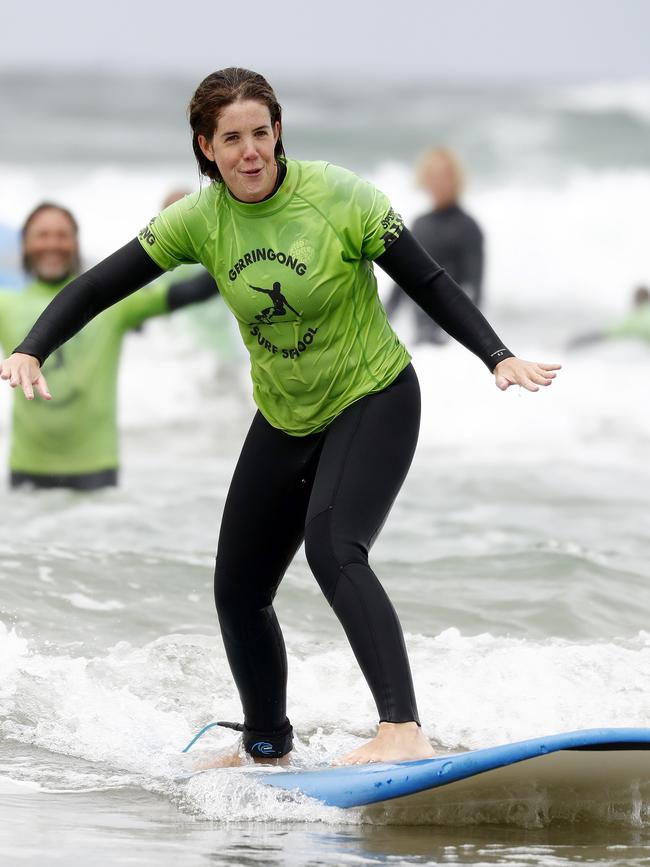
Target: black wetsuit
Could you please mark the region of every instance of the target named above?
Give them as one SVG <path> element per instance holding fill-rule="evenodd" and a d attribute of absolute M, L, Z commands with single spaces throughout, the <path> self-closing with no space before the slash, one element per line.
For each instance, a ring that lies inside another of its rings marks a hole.
<path fill-rule="evenodd" d="M 416 219 L 411 232 L 433 259 L 438 262 L 462 288 L 477 306 L 481 307 L 484 260 L 482 232 L 475 220 L 456 204 L 435 210 Z M 433 320 L 419 309 L 415 309 L 416 342 L 445 343 L 449 337 Z M 408 304 L 399 286 L 394 285 L 385 306 L 390 317 L 404 301 Z"/>
<path fill-rule="evenodd" d="M 361 399 L 343 411 L 324 431 L 298 438 L 272 427 L 258 410 L 243 447 L 229 491 L 222 520 L 215 572 L 215 598 L 227 654 L 241 696 L 247 727 L 259 731 L 280 730 L 285 722 L 286 653 L 272 602 L 284 574 L 303 539 L 308 562 L 324 594 L 342 624 L 377 705 L 380 720 L 396 722 L 419 720 L 401 628 L 393 607 L 367 560 L 369 551 L 386 518 L 410 466 L 417 440 L 420 414 L 420 392 L 415 372 L 410 364 L 387 389 Z"/>
<path fill-rule="evenodd" d="M 407 655 L 397 615 L 368 562 L 368 552 L 384 522 L 409 468 L 416 444 L 420 411 L 418 382 L 411 364 L 389 386 L 348 406 L 323 432 L 295 437 L 271 426 L 258 411 L 255 416 L 236 468 L 224 510 L 215 571 L 215 597 L 225 647 L 243 705 L 245 719 L 244 744 L 248 752 L 282 756 L 291 749 L 291 726 L 286 716 L 286 652 L 273 605 L 276 590 L 297 548 L 304 540 L 311 569 L 344 628 L 376 702 L 380 719 L 392 722 L 419 721 Z M 470 299 L 428 255 L 406 229 L 376 261 L 429 315 L 492 369 L 511 354 Z M 16 351 L 32 354 L 41 361 L 103 309 L 162 273 L 135 239 L 60 292 Z"/>

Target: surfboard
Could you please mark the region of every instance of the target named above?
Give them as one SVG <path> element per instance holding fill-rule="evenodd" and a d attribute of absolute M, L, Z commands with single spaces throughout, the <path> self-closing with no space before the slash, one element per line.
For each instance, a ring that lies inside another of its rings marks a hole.
<path fill-rule="evenodd" d="M 588 806 L 593 815 L 599 804 L 608 810 L 618 809 L 626 814 L 650 812 L 650 728 L 602 728 L 556 734 L 498 746 L 440 756 L 422 761 L 337 767 L 310 771 L 287 770 L 258 776 L 264 784 L 308 796 L 332 807 L 359 808 L 371 818 L 395 821 L 425 821 L 432 816 L 448 820 L 472 814 L 479 820 L 487 818 L 492 808 L 496 815 L 504 816 L 504 805 L 520 811 L 532 803 L 534 809 L 551 809 L 559 805 Z"/>

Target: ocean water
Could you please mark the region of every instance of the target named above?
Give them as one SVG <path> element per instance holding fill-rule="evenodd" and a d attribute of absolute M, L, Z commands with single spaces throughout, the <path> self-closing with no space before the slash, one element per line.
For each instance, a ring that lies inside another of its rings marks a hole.
<path fill-rule="evenodd" d="M 457 345 L 412 350 L 423 391 L 423 424 L 414 466 L 373 553 L 373 562 L 400 614 L 410 654 L 425 733 L 440 750 L 470 749 L 566 730 L 605 726 L 650 726 L 650 583 L 649 347 L 628 341 L 567 350 L 567 339 L 624 315 L 632 286 L 649 278 L 645 212 L 650 195 L 650 83 L 536 90 L 430 87 L 349 93 L 293 83 L 284 91 L 286 144 L 296 157 L 332 159 L 354 168 L 383 187 L 408 220 L 427 206 L 411 182 L 411 160 L 427 142 L 445 140 L 461 151 L 468 165 L 467 205 L 485 227 L 488 245 L 487 314 L 506 342 L 520 355 L 565 365 L 553 387 L 534 394 L 496 389 L 479 361 Z M 288 799 L 255 783 L 246 770 L 227 770 L 182 780 L 187 765 L 179 750 L 210 719 L 241 717 L 218 632 L 210 585 L 221 510 L 238 452 L 253 411 L 246 365 L 225 325 L 218 332 L 230 349 L 224 353 L 195 311 L 147 324 L 126 342 L 121 381 L 122 483 L 118 489 L 87 496 L 62 491 L 1 493 L 0 558 L 0 850 L 7 863 L 182 864 L 649 864 L 650 805 L 599 812 L 581 803 L 559 817 L 539 804 L 504 810 L 479 825 L 468 815 L 452 824 L 371 825 L 354 812 Z M 60 200 L 80 215 L 84 255 L 90 264 L 128 239 L 153 214 L 169 186 L 196 184 L 182 114 L 193 82 L 71 78 L 8 77 L 0 85 L 11 121 L 0 151 L 0 220 L 5 226 L 2 266 L 16 278 L 13 233 L 28 210 L 43 197 Z M 289 654 L 289 712 L 297 734 L 296 762 L 304 766 L 328 762 L 371 735 L 376 721 L 371 698 L 338 625 L 299 551 L 276 600 Z M 0 458 L 6 463 L 11 393 L 0 388 Z M 227 746 L 235 735 L 221 730 L 204 738 L 206 752 Z M 408 345 L 413 326 L 404 312 L 395 324 Z"/>

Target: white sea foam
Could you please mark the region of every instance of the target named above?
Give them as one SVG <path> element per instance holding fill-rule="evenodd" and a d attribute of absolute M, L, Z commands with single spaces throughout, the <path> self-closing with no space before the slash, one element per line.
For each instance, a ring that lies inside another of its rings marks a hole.
<path fill-rule="evenodd" d="M 339 820 L 343 818 L 305 799 L 296 801 L 256 785 L 245 772 L 199 775 L 187 785 L 173 782 L 182 766 L 180 750 L 196 728 L 212 718 L 238 718 L 239 712 L 222 648 L 211 637 L 170 635 L 138 648 L 123 642 L 96 658 L 70 657 L 51 648 L 43 649 L 3 628 L 0 634 L 3 692 L 0 698 L 0 730 L 5 738 L 107 766 L 106 787 L 114 785 L 116 770 L 163 792 L 203 815 L 217 819 Z M 650 726 L 650 712 L 642 698 L 650 688 L 650 637 L 645 632 L 632 641 L 573 644 L 557 640 L 534 642 L 497 638 L 490 635 L 464 636 L 452 628 L 434 637 L 407 636 L 425 732 L 443 749 L 479 748 L 565 730 L 609 726 Z M 289 634 L 289 709 L 299 740 L 296 756 L 300 764 L 326 763 L 373 731 L 376 717 L 369 694 L 348 650 L 337 646 L 294 647 Z M 233 733 L 214 729 L 195 750 L 222 748 L 233 742 Z M 78 774 L 73 768 L 72 786 L 79 786 Z M 65 789 L 65 771 L 59 786 Z"/>
<path fill-rule="evenodd" d="M 533 393 L 514 387 L 503 393 L 498 390 L 477 360 L 458 345 L 451 344 L 441 349 L 415 348 L 414 359 L 424 394 L 423 438 L 431 444 L 454 447 L 475 459 L 494 460 L 499 453 L 505 461 L 545 460 L 551 465 L 559 459 L 623 464 L 640 462 L 650 440 L 650 418 L 642 396 L 646 390 L 646 369 L 650 359 L 650 348 L 624 344 L 580 352 L 563 350 L 542 337 L 539 342 L 519 348 L 515 337 L 513 345 L 520 355 L 534 360 L 558 362 L 564 365 L 552 387 Z"/>
<path fill-rule="evenodd" d="M 37 783 L 30 781 L 16 780 L 10 777 L 0 775 L 0 795 L 10 795 L 23 794 L 41 791 L 41 786 Z"/>
<path fill-rule="evenodd" d="M 102 601 L 77 592 L 78 593 L 62 594 L 60 598 L 65 599 L 70 602 L 73 607 L 83 610 L 96 611 L 103 611 L 107 612 L 121 610 L 125 608 L 124 604 L 117 600 L 108 600 Z"/>

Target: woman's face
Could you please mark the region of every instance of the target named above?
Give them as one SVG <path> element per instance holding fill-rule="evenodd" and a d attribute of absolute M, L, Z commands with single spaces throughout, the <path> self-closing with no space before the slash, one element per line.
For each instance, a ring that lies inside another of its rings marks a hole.
<path fill-rule="evenodd" d="M 216 129 L 211 139 L 198 135 L 199 147 L 208 159 L 215 162 L 224 181 L 233 195 L 242 201 L 251 203 L 260 201 L 272 192 L 277 176 L 277 166 L 274 153 L 280 130 L 279 121 L 272 125 L 268 107 L 263 103 L 252 100 L 240 100 L 225 107 L 219 116 Z"/>

